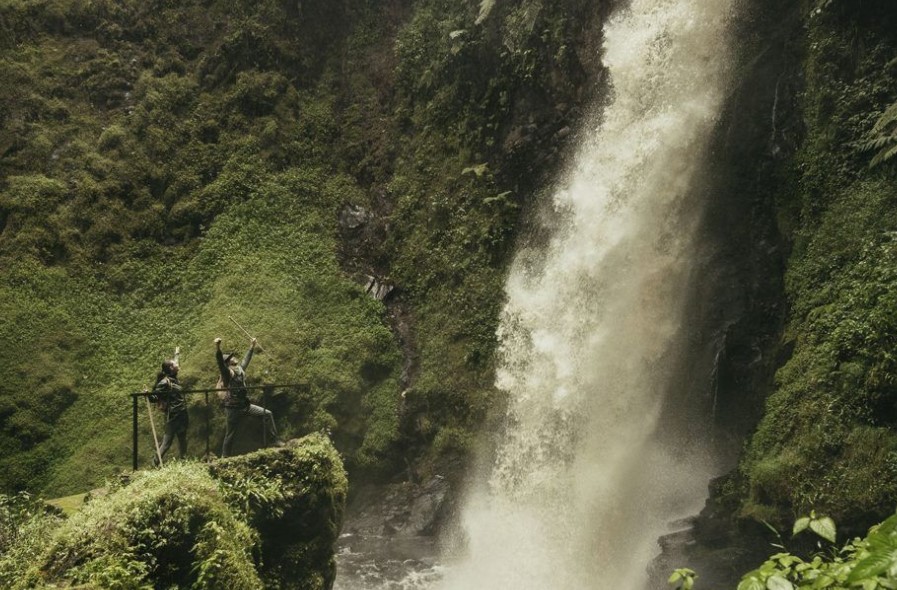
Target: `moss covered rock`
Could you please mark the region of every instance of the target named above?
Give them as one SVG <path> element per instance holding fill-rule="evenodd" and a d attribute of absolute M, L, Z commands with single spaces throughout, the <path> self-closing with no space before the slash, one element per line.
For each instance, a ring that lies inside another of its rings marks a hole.
<path fill-rule="evenodd" d="M 291 588 L 307 590 L 331 588 L 335 575 L 333 545 L 341 528 L 347 482 L 341 459 L 325 436 L 314 435 L 290 442 L 286 448 L 266 450 L 205 465 L 197 462 L 175 462 L 159 470 L 137 473 L 128 484 L 116 484 L 108 494 L 91 500 L 83 509 L 54 528 L 47 526 L 36 528 L 44 538 L 45 546 L 32 562 L 16 563 L 3 559 L 0 575 L 16 589 L 78 585 L 107 588 Z"/>
<path fill-rule="evenodd" d="M 326 436 L 315 434 L 289 443 L 285 449 L 267 450 L 219 461 L 211 466 L 212 476 L 227 490 L 226 494 L 234 508 L 239 510 L 259 536 L 260 573 L 266 587 L 289 588 L 308 590 L 331 588 L 336 574 L 333 548 L 341 529 L 348 488 L 348 481 L 339 456 Z"/>

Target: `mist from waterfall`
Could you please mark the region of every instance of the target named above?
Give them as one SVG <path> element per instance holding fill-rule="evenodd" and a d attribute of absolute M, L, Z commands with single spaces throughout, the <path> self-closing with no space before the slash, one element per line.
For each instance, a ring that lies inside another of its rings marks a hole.
<path fill-rule="evenodd" d="M 697 434 L 704 426 L 683 420 L 670 393 L 681 385 L 689 343 L 684 318 L 692 282 L 701 197 L 695 186 L 728 81 L 727 26 L 735 0 L 633 0 L 605 25 L 604 61 L 609 71 L 612 95 L 597 115 L 561 185 L 555 190 L 544 225 L 550 238 L 537 245 L 522 244 L 507 281 L 507 302 L 500 328 L 500 362 L 498 384 L 510 397 L 507 419 L 490 473 L 470 493 L 463 512 L 467 556 L 448 570 L 441 587 L 449 590 L 492 589 L 642 589 L 647 581 L 646 569 L 671 521 L 697 512 L 705 499 L 708 479 L 714 475 L 713 457 Z"/>

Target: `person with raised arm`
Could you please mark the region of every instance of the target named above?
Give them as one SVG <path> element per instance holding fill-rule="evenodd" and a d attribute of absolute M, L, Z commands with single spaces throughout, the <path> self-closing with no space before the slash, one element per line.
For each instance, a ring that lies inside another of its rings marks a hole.
<path fill-rule="evenodd" d="M 214 342 L 216 347 L 216 359 L 220 374 L 220 378 L 218 387 L 224 391 L 222 402 L 226 415 L 226 429 L 221 454 L 222 458 L 230 456 L 234 438 L 242 421 L 245 416 L 255 416 L 262 417 L 268 436 L 274 446 L 283 446 L 278 436 L 272 412 L 249 401 L 246 385 L 246 370 L 252 358 L 257 340 L 252 338 L 250 346 L 242 360 L 238 363 L 236 353 L 223 354 L 221 348 L 221 338 L 216 338 Z"/>
<path fill-rule="evenodd" d="M 186 398 L 178 379 L 180 347 L 176 347 L 173 358 L 163 361 L 160 371 L 157 375 L 150 397 L 150 401 L 155 402 L 164 413 L 166 418 L 164 436 L 153 461 L 155 466 L 159 466 L 162 459 L 171 446 L 176 437 L 178 441 L 179 458 L 185 459 L 187 450 L 187 432 L 189 421 Z"/>

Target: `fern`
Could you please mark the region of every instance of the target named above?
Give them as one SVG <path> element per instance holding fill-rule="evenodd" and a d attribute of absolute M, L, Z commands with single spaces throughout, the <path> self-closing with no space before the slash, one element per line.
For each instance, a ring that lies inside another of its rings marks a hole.
<path fill-rule="evenodd" d="M 484 21 L 488 16 L 492 10 L 495 4 L 496 0 L 481 0 L 480 11 L 478 16 L 475 22 L 478 25 Z"/>
<path fill-rule="evenodd" d="M 865 140 L 859 146 L 865 151 L 876 151 L 875 155 L 870 162 L 870 167 L 873 167 L 892 158 L 897 152 L 897 101 L 887 108 L 875 124 Z"/>

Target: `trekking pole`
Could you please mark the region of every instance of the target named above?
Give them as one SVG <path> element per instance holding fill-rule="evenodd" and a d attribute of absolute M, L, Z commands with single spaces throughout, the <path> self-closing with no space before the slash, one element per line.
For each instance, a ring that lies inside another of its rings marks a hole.
<path fill-rule="evenodd" d="M 244 328 L 232 317 L 228 315 L 228 319 L 233 322 L 251 341 L 254 337 Z M 262 346 L 256 341 L 256 350 L 259 352 L 263 352 Z"/>
<path fill-rule="evenodd" d="M 262 407 L 263 411 L 262 418 L 262 436 L 263 448 L 267 448 L 267 430 L 268 426 L 267 421 L 267 388 L 262 388 Z"/>
<path fill-rule="evenodd" d="M 132 467 L 135 472 L 138 468 L 138 393 L 132 393 Z"/>
<path fill-rule="evenodd" d="M 162 467 L 163 463 L 160 447 L 154 423 L 154 419 L 152 413 L 152 409 L 148 397 L 145 397 L 145 399 L 148 410 L 151 427 L 157 456 L 159 460 L 159 466 Z"/>

